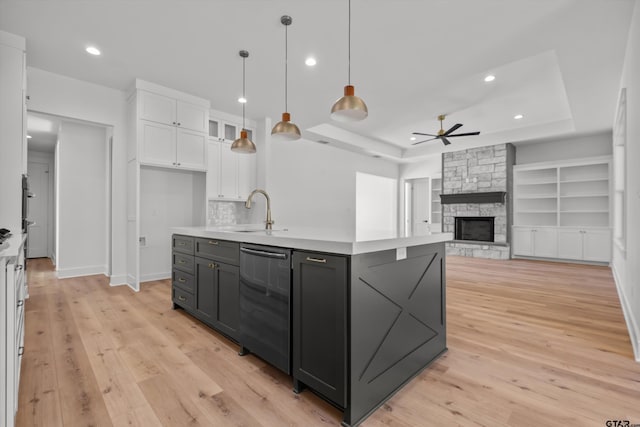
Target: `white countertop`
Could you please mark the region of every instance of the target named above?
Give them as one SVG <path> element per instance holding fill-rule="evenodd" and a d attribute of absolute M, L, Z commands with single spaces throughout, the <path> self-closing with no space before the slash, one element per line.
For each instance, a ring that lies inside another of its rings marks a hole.
<path fill-rule="evenodd" d="M 264 231 L 264 225 L 248 224 L 249 225 L 202 227 L 176 227 L 171 229 L 172 233 L 191 236 L 274 246 L 341 254 L 352 255 L 428 244 L 449 241 L 453 239 L 452 233 L 445 233 L 435 232 L 427 234 L 402 237 L 390 232 L 382 232 L 369 235 L 363 238 L 337 233 L 333 230 L 329 230 L 317 228 L 287 227 L 276 227 L 270 232 Z"/>
<path fill-rule="evenodd" d="M 13 235 L 3 242 L 0 246 L 0 258 L 12 258 L 18 256 L 21 247 L 26 235 L 21 233 Z"/>

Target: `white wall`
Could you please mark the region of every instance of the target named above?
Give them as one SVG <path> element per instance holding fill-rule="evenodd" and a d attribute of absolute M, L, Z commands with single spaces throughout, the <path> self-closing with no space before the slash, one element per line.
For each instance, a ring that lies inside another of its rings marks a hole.
<path fill-rule="evenodd" d="M 205 226 L 205 174 L 200 172 L 183 171 L 142 166 L 140 173 L 141 198 L 140 203 L 140 221 L 141 237 L 145 238 L 147 244 L 140 246 L 140 281 L 156 280 L 171 277 L 171 227 L 182 226 Z"/>
<path fill-rule="evenodd" d="M 259 182 L 265 182 L 272 199 L 273 218 L 276 222 L 275 228 L 296 226 L 330 229 L 351 238 L 355 237 L 356 223 L 356 171 L 397 179 L 398 175 L 398 165 L 386 160 L 349 152 L 307 140 L 302 139 L 297 141 L 287 142 L 271 142 L 267 144 L 266 165 L 259 166 L 259 171 L 266 172 L 266 179 L 259 178 Z"/>
<path fill-rule="evenodd" d="M 113 197 L 112 210 L 112 274 L 110 280 L 112 285 L 126 283 L 126 144 L 126 96 L 124 92 L 67 77 L 28 66 L 27 70 L 28 92 L 30 99 L 26 107 L 32 111 L 41 112 L 113 126 L 113 163 L 112 186 Z"/>
<path fill-rule="evenodd" d="M 356 172 L 356 240 L 370 240 L 384 238 L 392 238 L 397 236 L 398 190 L 397 179 Z"/>
<path fill-rule="evenodd" d="M 640 158 L 640 95 L 640 1 L 636 0 L 629 35 L 622 78 L 620 87 L 627 89 L 627 122 L 626 157 L 626 253 L 614 243 L 612 267 L 616 281 L 623 309 L 634 347 L 636 360 L 640 362 L 640 225 L 638 221 L 640 217 L 640 168 L 637 163 Z"/>
<path fill-rule="evenodd" d="M 587 157 L 603 156 L 612 154 L 612 137 L 611 132 L 604 132 L 595 134 L 561 139 L 536 143 L 525 144 L 516 146 L 516 164 L 524 164 L 551 161 L 563 160 Z"/>
<path fill-rule="evenodd" d="M 106 127 L 63 121 L 60 127 L 58 150 L 57 179 L 58 196 L 57 200 L 58 230 L 57 271 L 60 278 L 102 273 L 107 271 L 106 239 L 107 217 L 106 208 L 107 204 L 106 183 L 107 161 L 104 148 L 106 141 Z"/>

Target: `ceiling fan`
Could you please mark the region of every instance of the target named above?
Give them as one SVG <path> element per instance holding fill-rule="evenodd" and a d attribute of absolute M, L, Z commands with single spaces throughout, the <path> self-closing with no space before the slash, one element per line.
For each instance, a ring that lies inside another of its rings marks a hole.
<path fill-rule="evenodd" d="M 469 136 L 479 135 L 481 132 L 472 132 L 468 133 L 452 134 L 454 131 L 463 126 L 463 125 L 459 123 L 454 125 L 448 130 L 445 132 L 442 126 L 442 123 L 446 116 L 445 114 L 437 116 L 441 127 L 437 134 L 438 135 L 429 134 L 425 133 L 413 132 L 414 135 L 429 136 L 434 137 L 429 139 L 424 140 L 413 143 L 412 145 L 416 145 L 425 142 L 437 139 L 440 139 L 444 145 L 449 145 L 450 141 L 447 139 L 452 137 Z"/>

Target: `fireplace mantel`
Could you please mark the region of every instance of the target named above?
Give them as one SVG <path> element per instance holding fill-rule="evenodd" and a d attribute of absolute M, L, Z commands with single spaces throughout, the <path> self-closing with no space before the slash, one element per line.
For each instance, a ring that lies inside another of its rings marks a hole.
<path fill-rule="evenodd" d="M 507 193 L 503 191 L 499 191 L 495 192 L 481 192 L 467 193 L 445 194 L 440 194 L 441 204 L 466 204 L 475 203 L 479 204 L 484 203 L 505 203 Z"/>

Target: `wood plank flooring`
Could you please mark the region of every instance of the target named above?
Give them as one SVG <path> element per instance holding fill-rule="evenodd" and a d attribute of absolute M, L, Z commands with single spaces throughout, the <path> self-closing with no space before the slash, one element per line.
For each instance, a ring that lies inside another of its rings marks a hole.
<path fill-rule="evenodd" d="M 169 281 L 147 282 L 138 294 L 125 287 L 109 287 L 107 278 L 98 276 L 58 280 L 48 259 L 28 260 L 29 299 L 26 304 L 26 332 L 17 426 L 339 426 L 342 414 L 309 391 L 295 396 L 290 378 L 253 356 L 237 357 L 239 347 L 179 310 L 171 310 Z M 504 261 L 447 257 L 447 300 L 448 352 L 363 423 L 367 427 L 396 426 L 603 426 L 609 418 L 640 423 L 640 364 L 635 362 L 610 270 L 604 267 L 518 260 Z"/>

